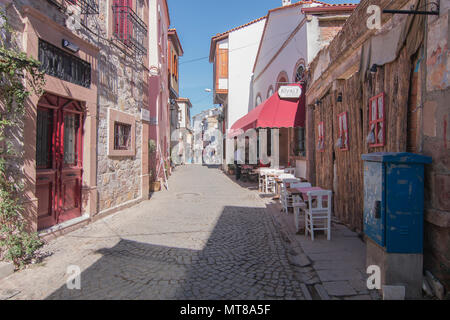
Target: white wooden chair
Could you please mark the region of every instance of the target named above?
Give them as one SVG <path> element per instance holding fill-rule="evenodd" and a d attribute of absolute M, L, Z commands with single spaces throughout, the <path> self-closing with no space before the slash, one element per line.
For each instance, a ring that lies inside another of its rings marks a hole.
<path fill-rule="evenodd" d="M 260 168 L 259 171 L 259 176 L 258 180 L 259 184 L 259 188 L 260 192 L 266 192 L 266 176 L 269 171 L 270 173 L 270 169 L 268 168 Z"/>
<path fill-rule="evenodd" d="M 292 205 L 294 212 L 294 216 L 295 228 L 296 232 L 299 232 L 300 228 L 300 222 L 302 217 L 300 216 L 304 215 L 304 210 L 306 209 L 306 205 L 304 201 L 301 199 L 300 195 L 293 195 L 292 198 Z"/>
<path fill-rule="evenodd" d="M 275 177 L 274 177 L 271 175 L 267 175 L 266 178 L 265 182 L 266 186 L 266 193 L 272 192 L 270 193 L 276 193 L 276 184 Z"/>
<path fill-rule="evenodd" d="M 308 236 L 308 232 L 310 234 L 313 241 L 314 241 L 314 231 L 321 230 L 326 230 L 327 234 L 327 239 L 331 241 L 331 215 L 332 195 L 332 191 L 326 190 L 320 190 L 316 191 L 311 191 L 307 193 L 308 199 L 308 207 L 305 211 L 305 236 Z M 312 207 L 314 203 L 315 207 Z"/>
<path fill-rule="evenodd" d="M 287 184 L 290 184 L 290 186 L 294 185 L 299 184 L 300 180 L 299 179 L 290 177 L 291 178 L 288 178 L 282 179 L 280 200 L 281 200 L 282 207 L 282 211 L 288 213 L 288 208 L 293 206 L 292 205 L 292 198 L 287 191 Z"/>
<path fill-rule="evenodd" d="M 265 178 L 265 191 L 266 193 L 273 192 L 271 193 L 276 193 L 276 186 L 275 175 L 283 174 L 284 172 L 284 170 L 274 169 L 270 169 L 267 173 L 267 174 Z"/>
<path fill-rule="evenodd" d="M 265 189 L 265 176 L 264 172 L 259 172 L 258 180 L 259 184 L 258 187 L 260 192 L 263 192 Z"/>

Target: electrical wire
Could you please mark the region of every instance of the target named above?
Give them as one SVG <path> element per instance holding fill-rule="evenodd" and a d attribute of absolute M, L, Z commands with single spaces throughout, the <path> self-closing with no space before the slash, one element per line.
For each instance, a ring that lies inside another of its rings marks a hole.
<path fill-rule="evenodd" d="M 251 43 L 247 45 L 233 49 L 228 51 L 229 53 L 248 48 L 249 47 L 259 44 L 262 41 L 258 41 L 258 42 Z M 190 63 L 199 61 L 209 59 L 209 56 L 205 56 L 203 57 L 195 58 L 191 60 L 184 61 L 179 63 L 180 65 Z M 285 32 L 277 34 L 263 40 L 269 40 L 273 38 L 282 36 L 283 35 L 294 32 L 292 31 L 289 31 Z M 269 52 L 279 46 L 277 45 L 276 45 L 269 50 Z"/>

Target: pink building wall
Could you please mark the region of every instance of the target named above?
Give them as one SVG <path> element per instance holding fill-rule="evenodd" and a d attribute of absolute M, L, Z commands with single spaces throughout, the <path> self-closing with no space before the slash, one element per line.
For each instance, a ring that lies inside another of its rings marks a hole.
<path fill-rule="evenodd" d="M 150 50 L 154 50 L 150 54 L 150 67 L 155 66 L 158 70 L 158 75 L 150 75 L 149 80 L 149 95 L 150 113 L 152 118 L 158 122 L 151 122 L 149 133 L 149 138 L 155 141 L 157 145 L 157 150 L 156 154 L 152 155 L 149 162 L 150 169 L 154 178 L 159 170 L 158 179 L 163 178 L 163 169 L 158 169 L 161 157 L 159 150 L 161 150 L 164 162 L 168 162 L 170 158 L 170 129 L 168 73 L 168 31 L 170 24 L 170 18 L 166 0 L 150 0 L 150 10 L 154 10 L 150 15 L 150 29 L 153 25 L 153 37 L 150 35 Z"/>

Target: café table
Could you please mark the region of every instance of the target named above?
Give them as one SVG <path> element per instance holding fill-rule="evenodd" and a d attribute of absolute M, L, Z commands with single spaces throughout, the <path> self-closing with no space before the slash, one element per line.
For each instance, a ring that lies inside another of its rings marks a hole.
<path fill-rule="evenodd" d="M 319 187 L 305 187 L 303 188 L 288 188 L 287 190 L 290 194 L 295 195 L 299 195 L 302 197 L 303 201 L 307 202 L 308 200 L 308 192 L 313 191 L 318 191 L 325 190 Z M 326 199 L 326 197 L 323 198 Z"/>

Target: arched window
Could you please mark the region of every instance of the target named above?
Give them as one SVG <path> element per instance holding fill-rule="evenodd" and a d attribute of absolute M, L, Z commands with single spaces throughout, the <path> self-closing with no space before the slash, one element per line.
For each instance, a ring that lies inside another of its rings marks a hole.
<path fill-rule="evenodd" d="M 281 85 L 282 86 L 289 83 L 289 79 L 287 73 L 285 71 L 281 71 L 277 78 L 276 85 L 276 90 L 277 92 Z"/>
<path fill-rule="evenodd" d="M 258 93 L 255 103 L 255 107 L 259 106 L 262 102 L 261 94 L 259 93 Z"/>
<path fill-rule="evenodd" d="M 273 95 L 274 91 L 273 86 L 271 85 L 268 90 L 267 94 L 267 98 L 269 98 Z"/>
<path fill-rule="evenodd" d="M 295 80 L 296 83 L 300 82 L 304 79 L 305 73 L 305 69 L 304 65 L 299 65 L 297 69 Z"/>
<path fill-rule="evenodd" d="M 306 68 L 305 66 L 306 64 L 304 59 L 300 59 L 296 64 L 293 77 L 296 83 L 302 82 L 306 80 L 306 76 L 305 78 L 306 72 Z"/>

